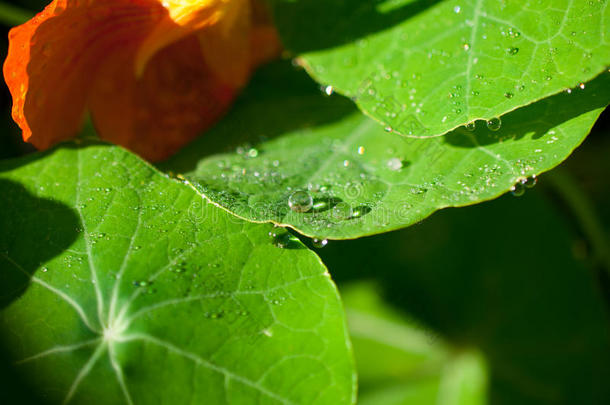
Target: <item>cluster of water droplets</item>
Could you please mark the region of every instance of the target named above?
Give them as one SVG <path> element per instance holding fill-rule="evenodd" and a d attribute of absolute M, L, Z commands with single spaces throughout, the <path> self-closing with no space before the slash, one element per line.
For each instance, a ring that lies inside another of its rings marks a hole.
<path fill-rule="evenodd" d="M 530 189 L 534 187 L 537 183 L 538 179 L 536 175 L 532 175 L 532 176 L 525 178 L 520 179 L 511 189 L 512 195 L 519 197 L 525 194 L 526 189 Z"/>
<path fill-rule="evenodd" d="M 499 131 L 502 127 L 502 121 L 500 117 L 495 117 L 487 120 L 483 120 L 487 129 L 494 132 Z M 475 131 L 477 128 L 477 120 L 470 122 L 465 125 L 465 129 L 471 132 Z"/>

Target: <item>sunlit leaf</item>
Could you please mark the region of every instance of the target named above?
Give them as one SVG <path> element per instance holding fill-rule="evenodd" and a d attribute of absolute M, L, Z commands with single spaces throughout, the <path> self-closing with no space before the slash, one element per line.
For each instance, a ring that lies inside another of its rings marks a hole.
<path fill-rule="evenodd" d="M 223 404 L 350 404 L 354 389 L 351 357 L 338 294 L 319 258 L 291 236 L 278 230 L 274 239 L 268 235 L 272 226 L 254 225 L 240 220 L 206 202 L 192 188 L 164 176 L 128 152 L 116 147 L 79 145 L 0 164 L 0 188 L 2 192 L 0 255 L 1 337 L 19 372 L 37 393 L 52 403 L 89 404 Z"/>
<path fill-rule="evenodd" d="M 440 208 L 468 205 L 495 198 L 511 189 L 518 194 L 535 183 L 535 176 L 554 167 L 565 159 L 583 140 L 610 99 L 610 75 L 606 74 L 588 84 L 586 89 L 554 96 L 508 114 L 492 125 L 479 121 L 473 131 L 461 128 L 443 137 L 428 139 L 406 138 L 387 133 L 372 120 L 365 117 L 346 99 L 337 96 L 326 97 L 300 73 L 292 71 L 290 67 L 277 65 L 260 74 L 236 110 L 217 127 L 164 165 L 164 169 L 184 174 L 200 192 L 226 209 L 252 221 L 272 222 L 292 227 L 309 236 L 334 239 L 351 238 L 393 230 L 416 223 Z M 211 154 L 226 150 L 218 144 L 242 144 L 231 153 Z"/>
<path fill-rule="evenodd" d="M 610 9 L 606 0 L 580 1 L 558 0 L 524 1 L 468 0 L 433 1 L 393 0 L 368 1 L 354 0 L 274 0 L 276 19 L 286 46 L 298 56 L 316 80 L 356 100 L 360 108 L 385 126 L 400 134 L 424 137 L 437 136 L 477 119 L 491 119 L 566 89 L 577 88 L 605 70 L 610 63 Z"/>

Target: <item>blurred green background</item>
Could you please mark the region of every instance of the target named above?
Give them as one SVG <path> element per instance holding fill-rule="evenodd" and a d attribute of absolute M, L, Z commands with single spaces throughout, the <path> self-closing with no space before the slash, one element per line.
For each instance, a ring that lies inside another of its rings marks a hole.
<path fill-rule="evenodd" d="M 610 206 L 610 118 L 607 110 L 584 144 L 558 169 L 540 177 L 538 185 L 519 198 L 508 195 L 494 201 L 466 208 L 444 210 L 419 224 L 404 230 L 352 241 L 333 241 L 317 251 L 328 267 L 344 298 L 359 374 L 359 403 L 363 405 L 600 404 L 610 403 L 610 333 L 609 325 L 610 293 Z M 4 84 L 0 93 L 0 158 L 9 158 L 32 152 L 32 147 L 20 141 L 20 133 L 10 118 L 10 96 Z M 42 403 L 12 370 L 5 357 L 0 352 L 0 403 Z M 46 3 L 38 0 L 12 0 L 10 5 L 38 11 Z M 0 48 L 3 60 L 6 54 L 9 25 L 4 23 Z"/>

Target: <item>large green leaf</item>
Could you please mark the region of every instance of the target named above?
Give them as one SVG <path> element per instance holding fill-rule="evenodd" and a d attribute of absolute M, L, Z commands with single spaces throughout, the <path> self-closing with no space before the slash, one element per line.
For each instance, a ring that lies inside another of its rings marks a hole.
<path fill-rule="evenodd" d="M 167 178 L 128 152 L 116 147 L 81 145 L 4 163 L 0 167 L 0 187 L 2 194 L 0 253 L 2 306 L 0 324 L 4 345 L 19 365 L 15 368 L 34 389 L 51 402 L 83 404 L 198 404 L 351 404 L 354 389 L 351 356 L 338 294 L 319 258 L 298 241 L 279 231 L 275 240 L 268 235 L 271 227 L 246 223 L 209 204 L 190 187 Z"/>
<path fill-rule="evenodd" d="M 401 134 L 422 137 L 437 136 L 477 119 L 490 119 L 566 89 L 577 87 L 604 71 L 610 63 L 610 9 L 606 0 L 537 0 L 533 1 L 465 0 L 437 1 L 415 0 L 274 0 L 276 18 L 285 44 L 301 58 L 301 62 L 317 80 L 356 100 L 361 109 L 384 125 Z"/>
<path fill-rule="evenodd" d="M 235 110 L 222 123 L 164 165 L 164 169 L 183 174 L 207 197 L 235 214 L 253 221 L 270 222 L 292 227 L 309 236 L 332 239 L 353 238 L 401 228 L 422 220 L 436 210 L 446 207 L 468 205 L 499 196 L 514 187 L 521 188 L 526 178 L 550 169 L 563 161 L 584 138 L 610 98 L 610 75 L 606 74 L 593 81 L 582 91 L 557 95 L 506 115 L 499 131 L 489 130 L 484 124 L 471 131 L 461 128 L 443 137 L 430 139 L 410 139 L 387 133 L 373 121 L 363 116 L 346 98 L 323 96 L 306 76 L 284 65 L 276 65 L 261 73 Z M 248 141 L 256 143 L 251 147 L 241 147 L 230 153 L 212 154 L 224 150 L 218 142 L 239 144 Z M 291 197 L 303 199 L 304 208 L 289 204 Z M 305 208 L 310 197 L 314 205 L 304 213 Z"/>

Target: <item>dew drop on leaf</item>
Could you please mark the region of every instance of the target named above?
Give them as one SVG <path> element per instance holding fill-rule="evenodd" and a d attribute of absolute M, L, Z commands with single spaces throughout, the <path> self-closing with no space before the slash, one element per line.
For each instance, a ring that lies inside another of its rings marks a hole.
<path fill-rule="evenodd" d="M 519 52 L 519 48 L 515 47 L 511 47 L 506 50 L 509 55 L 515 55 Z"/>
<path fill-rule="evenodd" d="M 538 181 L 537 177 L 535 174 L 524 181 L 523 183 L 526 188 L 531 188 L 535 187 Z"/>
<path fill-rule="evenodd" d="M 314 238 L 312 241 L 312 245 L 316 248 L 321 248 L 325 247 L 328 243 L 328 240 L 326 239 L 322 239 Z"/>
<path fill-rule="evenodd" d="M 392 158 L 388 160 L 387 165 L 390 170 L 397 171 L 403 168 L 403 164 L 400 158 Z"/>
<path fill-rule="evenodd" d="M 500 118 L 496 117 L 489 120 L 487 120 L 486 125 L 487 123 L 487 128 L 492 131 L 498 131 L 501 127 L 502 123 Z"/>
<path fill-rule="evenodd" d="M 466 124 L 465 127 L 468 131 L 472 131 L 471 132 L 476 130 L 476 121 L 472 121 L 472 122 Z"/>
<path fill-rule="evenodd" d="M 339 203 L 333 207 L 332 211 L 332 215 L 334 219 L 339 220 L 346 220 L 351 218 L 353 213 L 352 209 L 350 205 L 344 202 Z"/>
<path fill-rule="evenodd" d="M 288 200 L 288 204 L 290 208 L 293 212 L 303 213 L 307 212 L 312 209 L 313 203 L 313 199 L 309 193 L 305 191 L 297 191 L 290 195 Z"/>
<path fill-rule="evenodd" d="M 525 187 L 523 183 L 521 182 L 519 182 L 512 186 L 511 190 L 511 194 L 514 196 L 519 197 L 524 195 L 525 191 Z"/>
<path fill-rule="evenodd" d="M 325 95 L 329 96 L 333 95 L 334 91 L 334 87 L 329 85 L 330 86 L 322 86 L 321 89 Z"/>
<path fill-rule="evenodd" d="M 320 191 L 320 186 L 319 184 L 310 182 L 311 183 L 308 183 L 307 187 L 309 191 L 315 193 Z"/>
<path fill-rule="evenodd" d="M 294 247 L 298 244 L 298 238 L 289 233 L 283 233 L 279 234 L 271 233 L 270 234 L 273 238 L 273 244 L 277 247 L 283 249 Z"/>

